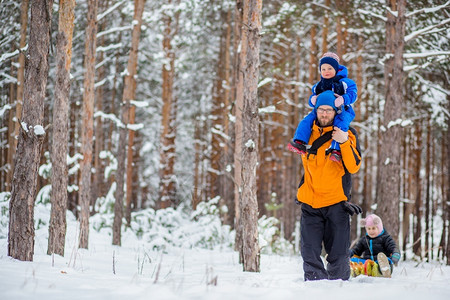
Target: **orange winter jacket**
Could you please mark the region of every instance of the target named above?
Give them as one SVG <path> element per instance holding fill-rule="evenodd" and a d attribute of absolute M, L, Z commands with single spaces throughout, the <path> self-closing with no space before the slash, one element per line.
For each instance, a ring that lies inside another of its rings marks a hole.
<path fill-rule="evenodd" d="M 349 136 L 348 140 L 340 145 L 342 157 L 342 162 L 336 162 L 329 159 L 330 154 L 325 151 L 330 147 L 332 140 L 325 142 L 322 146 L 318 148 L 316 155 L 312 154 L 303 155 L 302 158 L 304 169 L 304 175 L 300 183 L 297 193 L 297 198 L 299 202 L 308 204 L 314 208 L 319 208 L 328 206 L 351 199 L 351 174 L 355 173 L 359 170 L 361 163 L 361 155 L 356 131 L 352 127 L 348 132 Z M 309 142 L 310 145 L 319 137 L 328 131 L 332 131 L 334 126 L 329 126 L 323 128 L 314 123 Z"/>

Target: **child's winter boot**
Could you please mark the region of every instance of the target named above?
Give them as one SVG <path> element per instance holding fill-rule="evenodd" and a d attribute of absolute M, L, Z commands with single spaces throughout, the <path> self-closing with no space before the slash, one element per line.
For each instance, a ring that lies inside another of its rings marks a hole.
<path fill-rule="evenodd" d="M 381 252 L 377 255 L 378 265 L 379 263 L 379 268 L 381 272 L 383 277 L 388 278 L 392 277 L 391 276 L 391 271 L 389 262 L 385 254 Z"/>
<path fill-rule="evenodd" d="M 287 146 L 287 149 L 292 152 L 302 155 L 306 154 L 307 152 L 306 144 L 304 142 L 297 140 L 291 140 Z"/>
<path fill-rule="evenodd" d="M 333 150 L 332 149 L 331 154 L 329 159 L 336 162 L 340 162 L 342 159 L 341 152 L 338 150 Z"/>

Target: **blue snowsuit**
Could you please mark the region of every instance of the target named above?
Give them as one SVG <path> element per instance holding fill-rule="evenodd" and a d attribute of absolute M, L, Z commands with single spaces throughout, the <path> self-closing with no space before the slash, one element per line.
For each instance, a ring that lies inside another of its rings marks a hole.
<path fill-rule="evenodd" d="M 316 118 L 316 109 L 311 102 L 312 97 L 319 94 L 325 90 L 323 89 L 329 89 L 342 96 L 344 100 L 344 103 L 341 111 L 335 116 L 333 125 L 344 131 L 348 131 L 349 127 L 355 116 L 355 113 L 351 105 L 357 100 L 357 87 L 355 82 L 347 77 L 348 75 L 348 71 L 346 67 L 342 65 L 339 65 L 339 69 L 334 79 L 331 79 L 335 82 L 331 85 L 321 84 L 327 80 L 323 78 L 312 87 L 312 94 L 309 99 L 309 105 L 314 108 L 299 124 L 294 135 L 294 141 L 296 140 L 308 143 L 311 133 L 311 128 Z M 340 148 L 338 143 L 333 140 L 331 145 L 331 149 L 339 150 Z M 343 88 L 338 88 L 340 86 Z"/>

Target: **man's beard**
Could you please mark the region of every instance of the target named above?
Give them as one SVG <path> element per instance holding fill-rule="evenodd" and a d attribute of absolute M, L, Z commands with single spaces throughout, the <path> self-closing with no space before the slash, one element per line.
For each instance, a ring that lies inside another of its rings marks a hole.
<path fill-rule="evenodd" d="M 331 126 L 333 123 L 334 118 L 322 117 L 321 118 L 317 118 L 318 124 L 319 122 L 320 127 L 324 127 Z"/>

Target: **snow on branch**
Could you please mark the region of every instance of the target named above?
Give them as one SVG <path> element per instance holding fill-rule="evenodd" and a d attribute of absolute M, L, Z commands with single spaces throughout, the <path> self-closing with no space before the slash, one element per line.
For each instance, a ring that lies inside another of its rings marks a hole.
<path fill-rule="evenodd" d="M 120 6 L 126 2 L 127 2 L 127 0 L 123 0 L 118 2 L 110 8 L 105 11 L 97 16 L 97 21 L 99 21 L 113 11 Z"/>
<path fill-rule="evenodd" d="M 357 9 L 357 11 L 363 14 L 371 16 L 379 19 L 385 22 L 387 21 L 387 18 L 381 15 L 373 13 L 373 12 L 361 9 Z"/>
<path fill-rule="evenodd" d="M 140 129 L 144 128 L 144 124 L 140 123 L 136 124 L 128 124 L 127 127 L 129 130 L 136 131 L 140 130 Z"/>
<path fill-rule="evenodd" d="M 404 41 L 407 42 L 410 40 L 415 38 L 420 35 L 427 33 L 433 29 L 437 27 L 439 27 L 446 24 L 450 22 L 450 19 L 445 19 L 447 20 L 444 20 L 438 24 L 432 25 L 416 31 L 406 36 Z"/>
<path fill-rule="evenodd" d="M 405 53 L 403 56 L 404 58 L 409 59 L 425 58 L 427 57 L 444 55 L 445 56 L 450 55 L 450 51 L 431 51 L 431 52 L 413 53 Z"/>
<path fill-rule="evenodd" d="M 96 50 L 98 52 L 105 52 L 111 50 L 122 48 L 123 46 L 121 42 L 120 42 L 116 44 L 111 44 L 105 47 L 101 46 L 97 47 Z"/>
<path fill-rule="evenodd" d="M 265 78 L 261 81 L 258 84 L 258 88 L 262 87 L 263 86 L 268 83 L 272 82 L 274 80 L 271 78 L 267 77 Z"/>
<path fill-rule="evenodd" d="M 447 57 L 446 52 L 434 52 L 437 54 L 433 55 L 429 55 L 410 57 L 405 57 L 408 58 L 417 58 L 426 57 L 437 56 L 437 59 L 433 60 L 429 60 L 423 64 L 421 65 L 416 64 L 407 66 L 408 65 L 404 65 L 404 71 L 408 72 L 409 71 L 417 69 L 423 69 L 428 68 L 431 64 L 439 62 L 447 59 Z"/>
<path fill-rule="evenodd" d="M 96 111 L 94 115 L 94 118 L 99 117 L 101 117 L 102 121 L 106 119 L 108 119 L 112 121 L 112 122 L 116 124 L 116 126 L 120 128 L 124 128 L 124 125 L 119 118 L 117 118 L 115 114 L 107 114 L 101 111 Z"/>
<path fill-rule="evenodd" d="M 263 107 L 258 109 L 259 114 L 268 113 L 272 113 L 276 112 L 276 107 L 273 105 L 268 105 L 270 106 Z"/>
<path fill-rule="evenodd" d="M 7 104 L 1 107 L 0 108 L 0 116 L 1 118 L 6 111 L 11 109 L 12 108 L 11 105 Z"/>
<path fill-rule="evenodd" d="M 389 13 L 390 13 L 395 17 L 397 18 L 398 16 L 398 11 L 393 11 L 390 7 L 386 7 L 386 9 L 388 12 Z"/>
<path fill-rule="evenodd" d="M 107 34 L 114 33 L 122 31 L 128 31 L 132 29 L 130 25 L 126 25 L 128 26 L 119 27 L 115 27 L 104 31 L 102 31 L 97 34 L 97 38 Z"/>
<path fill-rule="evenodd" d="M 149 105 L 148 103 L 144 101 L 130 100 L 130 104 L 133 105 L 138 108 L 148 107 Z"/>
<path fill-rule="evenodd" d="M 120 119 L 115 116 L 117 115 L 111 114 L 107 114 L 101 111 L 99 111 L 94 114 L 94 118 L 99 117 L 101 117 L 102 121 L 106 119 L 108 119 L 115 123 L 118 128 L 125 128 L 125 126 L 121 121 Z M 144 128 L 144 124 L 140 123 L 136 123 L 138 124 L 128 124 L 126 127 L 127 129 L 135 131 L 139 130 L 143 128 Z"/>
<path fill-rule="evenodd" d="M 222 131 L 215 128 L 211 128 L 211 131 L 212 133 L 220 136 L 226 140 L 230 140 L 230 137 L 227 135 Z"/>
<path fill-rule="evenodd" d="M 8 74 L 4 72 L 2 72 L 1 71 L 0 76 L 2 76 L 8 79 L 8 81 L 6 82 L 11 83 L 17 83 L 17 78 L 13 77 Z"/>
<path fill-rule="evenodd" d="M 4 62 L 5 61 L 10 58 L 14 57 L 19 54 L 19 50 L 15 50 L 15 51 L 9 53 L 5 53 L 0 56 L 0 63 Z"/>
<path fill-rule="evenodd" d="M 448 2 L 442 5 L 434 7 L 428 8 L 424 8 L 410 12 L 411 13 L 406 14 L 407 19 L 408 18 L 412 16 L 423 12 L 426 13 L 433 13 L 437 11 L 439 11 L 443 8 L 450 5 L 450 1 L 448 1 Z"/>

